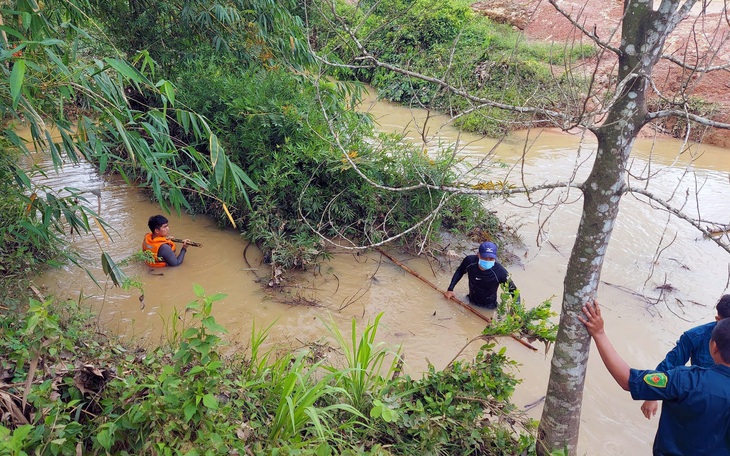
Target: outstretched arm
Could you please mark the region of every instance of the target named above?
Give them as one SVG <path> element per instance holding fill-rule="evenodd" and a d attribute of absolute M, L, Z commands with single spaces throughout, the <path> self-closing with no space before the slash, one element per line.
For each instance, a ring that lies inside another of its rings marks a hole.
<path fill-rule="evenodd" d="M 612 345 L 607 335 L 604 330 L 604 323 L 598 303 L 594 300 L 585 304 L 582 309 L 584 317 L 578 316 L 578 318 L 586 327 L 589 333 L 595 342 L 604 364 L 618 384 L 625 390 L 629 391 L 629 383 L 630 367 L 618 353 Z"/>
<path fill-rule="evenodd" d="M 463 276 L 465 274 L 467 265 L 468 265 L 467 258 L 463 258 L 462 262 L 455 272 L 445 294 L 446 298 L 449 299 L 454 296 L 453 291 L 456 285 L 460 280 Z"/>
<path fill-rule="evenodd" d="M 693 345 L 691 340 L 687 333 L 683 333 L 673 349 L 669 352 L 667 354 L 664 360 L 657 366 L 656 370 L 665 372 L 679 366 L 685 365 L 691 358 L 693 350 Z"/>

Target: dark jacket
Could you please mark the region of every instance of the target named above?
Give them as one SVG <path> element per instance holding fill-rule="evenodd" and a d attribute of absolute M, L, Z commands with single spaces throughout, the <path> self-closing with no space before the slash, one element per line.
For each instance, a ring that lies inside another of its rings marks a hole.
<path fill-rule="evenodd" d="M 447 291 L 452 291 L 464 274 L 468 274 L 469 286 L 469 299 L 474 305 L 493 309 L 497 307 L 497 292 L 498 288 L 501 283 L 507 283 L 509 287 L 509 292 L 512 293 L 516 290 L 516 286 L 509 277 L 509 273 L 498 261 L 491 269 L 483 270 L 478 266 L 479 259 L 477 255 L 468 255 L 464 259 L 454 274 Z"/>

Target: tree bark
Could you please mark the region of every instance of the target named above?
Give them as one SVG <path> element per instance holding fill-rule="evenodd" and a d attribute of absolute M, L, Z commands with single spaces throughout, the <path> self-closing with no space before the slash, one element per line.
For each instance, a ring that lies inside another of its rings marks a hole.
<path fill-rule="evenodd" d="M 635 138 L 647 120 L 646 96 L 653 67 L 661 56 L 665 40 L 681 19 L 685 17 L 696 0 L 688 0 L 680 7 L 680 0 L 663 0 L 656 12 L 652 8 L 652 2 L 644 0 L 625 0 L 621 44 L 619 51 L 618 97 L 601 126 L 592 129 L 598 141 L 597 155 L 590 175 L 583 185 L 583 212 L 566 273 L 559 329 L 552 360 L 546 400 L 538 433 L 538 454 L 546 455 L 553 451 L 567 448 L 569 455 L 576 455 L 584 383 L 591 338 L 578 318 L 583 304 L 595 296 L 606 252 L 617 216 L 621 197 L 625 190 L 625 178 L 628 161 Z"/>

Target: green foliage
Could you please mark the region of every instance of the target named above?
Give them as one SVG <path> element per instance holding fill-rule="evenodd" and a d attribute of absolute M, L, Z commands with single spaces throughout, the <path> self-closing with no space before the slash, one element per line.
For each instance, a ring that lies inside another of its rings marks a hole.
<path fill-rule="evenodd" d="M 397 0 L 389 2 L 376 2 L 373 13 L 376 18 L 370 23 L 371 29 L 362 31 L 366 34 L 377 28 L 380 41 L 382 45 L 379 50 L 386 50 L 393 55 L 423 50 L 427 52 L 434 44 L 452 41 L 458 34 L 471 16 L 471 10 L 466 6 L 457 6 L 452 2 L 434 2 L 426 0 L 418 0 L 410 2 Z M 391 18 L 394 10 L 404 12 L 398 21 L 381 20 L 386 17 Z"/>
<path fill-rule="evenodd" d="M 233 387 L 230 368 L 224 364 L 218 352 L 221 342 L 219 335 L 226 330 L 214 320 L 211 314 L 213 304 L 225 296 L 220 294 L 206 296 L 202 288 L 195 284 L 194 289 L 197 299 L 187 305 L 186 311 L 192 314 L 194 325 L 182 329 L 180 337 L 170 354 L 159 350 L 140 360 L 127 358 L 131 371 L 128 375 L 112 380 L 107 387 L 116 393 L 103 398 L 100 402 L 104 417 L 96 428 L 94 445 L 106 451 L 112 451 L 116 448 L 137 452 L 176 452 L 189 443 L 205 443 L 205 447 L 221 450 L 226 447 L 219 434 L 230 430 L 232 426 L 215 422 L 230 412 L 230 404 L 220 402 Z"/>
<path fill-rule="evenodd" d="M 545 301 L 531 309 L 527 310 L 519 295 L 518 289 L 513 297 L 503 284 L 501 288 L 502 291 L 496 317 L 484 330 L 482 334 L 492 336 L 514 335 L 526 339 L 531 342 L 535 340 L 541 341 L 546 345 L 546 349 L 555 341 L 558 326 L 549 319 L 557 315 L 551 310 L 552 298 Z"/>
<path fill-rule="evenodd" d="M 340 403 L 338 398 L 347 393 L 345 389 L 330 385 L 331 380 L 335 375 L 331 374 L 317 381 L 315 379 L 317 364 L 310 367 L 305 364 L 306 352 L 302 352 L 290 362 L 284 363 L 279 362 L 276 366 L 280 368 L 272 370 L 278 374 L 273 376 L 272 381 L 274 394 L 280 398 L 272 419 L 268 436 L 270 441 L 300 442 L 305 435 L 310 434 L 323 443 L 333 438 L 340 415 L 336 412 L 344 412 L 357 416 L 362 416 L 358 410 L 348 404 Z M 326 395 L 336 399 L 325 406 L 316 406 Z"/>
<path fill-rule="evenodd" d="M 275 65 L 279 59 L 285 58 L 291 63 L 304 66 L 311 61 L 301 18 L 292 13 L 296 5 L 295 1 L 249 0 L 219 1 L 189 0 L 169 0 L 154 2 L 147 0 L 92 0 L 94 15 L 100 18 L 113 38 L 114 45 L 131 55 L 145 48 L 167 77 L 173 76 L 178 68 L 196 60 L 210 56 L 235 58 L 238 65 Z"/>
<path fill-rule="evenodd" d="M 394 419 L 394 412 L 378 400 L 373 398 L 380 397 L 380 393 L 386 384 L 386 379 L 394 375 L 400 368 L 402 361 L 399 352 L 393 353 L 376 344 L 375 339 L 379 322 L 383 314 L 379 313 L 372 324 L 367 325 L 358 341 L 355 318 L 352 322 L 351 333 L 349 342 L 345 339 L 337 326 L 332 322 L 325 324 L 328 330 L 334 337 L 344 355 L 346 363 L 344 369 L 328 368 L 331 372 L 335 373 L 338 382 L 348 394 L 357 409 L 362 410 L 372 402 L 374 406 L 370 413 L 371 418 L 381 417 L 386 421 Z M 386 365 L 386 359 L 392 355 L 390 363 Z M 387 367 L 384 373 L 383 367 Z"/>
<path fill-rule="evenodd" d="M 94 222 L 103 230 L 108 228 L 89 206 L 83 191 L 75 188 L 53 189 L 38 184 L 33 178 L 45 171 L 22 165 L 33 149 L 48 154 L 57 173 L 66 165 L 86 160 L 97 163 L 101 172 L 118 171 L 129 181 L 136 179 L 151 190 L 165 208 L 189 208 L 188 195 L 205 195 L 223 206 L 247 199 L 247 188 L 255 188 L 253 182 L 227 156 L 205 118 L 195 113 L 176 107 L 174 87 L 170 81 L 155 78 L 155 64 L 147 52 L 140 52 L 132 63 L 120 58 L 88 55 L 91 38 L 84 29 L 88 5 L 84 2 L 37 2 L 18 0 L 12 10 L 3 10 L 5 25 L 3 30 L 9 42 L 2 46 L 0 84 L 0 107 L 2 118 L 0 164 L 1 225 L 0 266 L 9 277 L 19 278 L 33 265 L 62 254 L 67 261 L 76 259 L 64 249 L 63 233 L 85 233 Z M 15 128 L 27 128 L 28 138 L 21 138 Z"/>
<path fill-rule="evenodd" d="M 3 389 L 2 416 L 0 423 L 0 454 L 33 454 L 33 448 L 44 454 L 72 454 L 87 422 L 85 413 L 89 405 L 88 401 L 81 398 L 74 386 L 73 375 L 64 378 L 73 362 L 69 359 L 78 354 L 82 365 L 91 360 L 113 357 L 118 344 L 101 343 L 95 329 L 88 324 L 89 314 L 72 301 L 59 304 L 49 300 L 42 302 L 30 298 L 27 307 L 6 309 L 0 320 L 0 371 L 4 372 L 6 385 Z M 24 414 L 20 397 L 26 397 L 28 404 Z"/>
<path fill-rule="evenodd" d="M 392 411 L 387 421 L 384 416 L 381 422 L 377 423 L 379 432 L 387 436 L 394 454 L 475 454 L 494 455 L 534 453 L 534 440 L 531 434 L 534 424 L 528 419 L 519 415 L 509 399 L 518 381 L 506 370 L 515 363 L 504 357 L 504 348 L 499 352 L 493 352 L 494 344 L 483 346 L 473 362 L 456 361 L 443 371 L 437 371 L 431 366 L 423 379 L 414 381 L 407 377 L 401 381 L 393 382 L 391 389 L 385 392 L 382 400 Z M 509 429 L 502 424 L 512 423 Z"/>
<path fill-rule="evenodd" d="M 213 306 L 223 295 L 207 296 L 202 288 L 195 285 L 196 300 L 188 304 L 185 314 L 191 314 L 167 347 L 149 351 L 127 349 L 111 340 L 100 341 L 95 329 L 86 327 L 89 317 L 73 303 L 56 304 L 31 301 L 28 310 L 6 315 L 0 322 L 0 367 L 14 376 L 5 391 L 16 398 L 27 394 L 29 407 L 23 412 L 15 400 L 1 402 L 0 454 L 73 454 L 77 452 L 121 454 L 245 454 L 370 454 L 374 455 L 428 453 L 489 455 L 535 453 L 531 423 L 517 413 L 509 400 L 517 380 L 507 371 L 513 363 L 487 344 L 473 362 L 456 362 L 440 373 L 431 368 L 421 380 L 397 376 L 392 362 L 383 372 L 385 351 L 375 340 L 379 319 L 367 325 L 359 339 L 353 324 L 351 340 L 347 343 L 333 324 L 330 328 L 338 337 L 350 365 L 340 369 L 313 359 L 308 349 L 274 357 L 271 350 L 262 350 L 270 327 L 252 334 L 248 356 L 221 357 L 223 328 L 212 318 Z M 29 388 L 24 389 L 32 358 L 55 369 L 39 370 Z M 354 391 L 365 399 L 356 407 Z M 21 414 L 26 423 L 16 421 Z"/>
<path fill-rule="evenodd" d="M 359 40 L 368 52 L 384 62 L 443 80 L 475 96 L 518 106 L 529 103 L 556 109 L 571 101 L 568 96 L 581 81 L 562 79 L 563 69 L 567 63 L 591 57 L 595 51 L 589 46 L 560 47 L 541 43 L 529 43 L 508 25 L 494 23 L 484 16 L 472 14 L 465 2 L 450 0 L 440 2 L 388 0 L 380 2 L 359 2 L 355 5 L 340 4 L 337 11 L 353 29 L 357 30 Z M 466 130 L 487 133 L 495 137 L 534 118 L 484 106 L 474 112 L 471 103 L 453 96 L 438 86 L 382 68 L 360 68 L 349 74 L 337 69 L 337 77 L 355 77 L 369 82 L 377 88 L 380 96 L 393 101 L 438 109 L 452 115 L 463 114 L 456 124 Z M 323 26 L 331 19 L 331 11 L 323 10 L 309 19 L 314 23 L 319 51 L 335 62 L 354 63 L 352 59 L 359 56 L 349 43 L 347 35 Z"/>
<path fill-rule="evenodd" d="M 227 150 L 236 151 L 234 159 L 259 186 L 252 196 L 252 209 L 247 212 L 240 208 L 235 212 L 245 229 L 246 237 L 260 245 L 270 263 L 283 268 L 305 268 L 325 254 L 323 241 L 314 231 L 328 237 L 343 236 L 358 242 L 379 242 L 418 224 L 443 202 L 449 228 L 469 228 L 475 216 L 485 212 L 476 198 L 465 196 L 449 197 L 444 193 L 427 189 L 418 184 L 447 185 L 455 178 L 449 167 L 454 159 L 447 149 L 436 156 L 428 156 L 423 151 L 408 145 L 398 136 L 374 134 L 369 118 L 348 109 L 360 98 L 362 88 L 357 84 L 315 80 L 281 70 L 235 70 L 219 62 L 205 60 L 198 62 L 179 77 L 184 83 L 183 97 L 186 104 L 207 117 L 220 128 L 220 137 Z M 438 231 L 442 218 L 440 214 L 431 224 L 424 224 L 403 238 L 403 245 L 415 247 Z M 417 186 L 412 190 L 399 192 L 376 188 L 354 169 L 353 165 L 377 185 L 392 187 Z M 346 158 L 333 137 L 333 130 L 347 154 Z"/>
<path fill-rule="evenodd" d="M 9 166 L 5 167 L 0 166 L 0 297 L 2 302 L 19 292 L 23 287 L 23 279 L 35 270 L 38 265 L 59 255 L 61 242 L 58 234 L 48 229 L 48 225 L 44 225 L 44 219 L 50 223 L 51 219 L 46 217 L 40 218 L 32 217 L 26 209 L 29 199 L 10 185 Z M 7 159 L 12 158 L 9 153 Z M 0 156 L 0 160 L 6 157 Z"/>

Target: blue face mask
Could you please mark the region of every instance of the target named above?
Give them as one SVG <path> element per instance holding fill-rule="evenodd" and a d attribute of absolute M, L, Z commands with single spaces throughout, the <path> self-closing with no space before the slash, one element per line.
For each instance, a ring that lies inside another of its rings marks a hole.
<path fill-rule="evenodd" d="M 479 266 L 483 269 L 490 269 L 494 266 L 496 261 L 494 260 L 487 260 L 479 259 Z"/>

